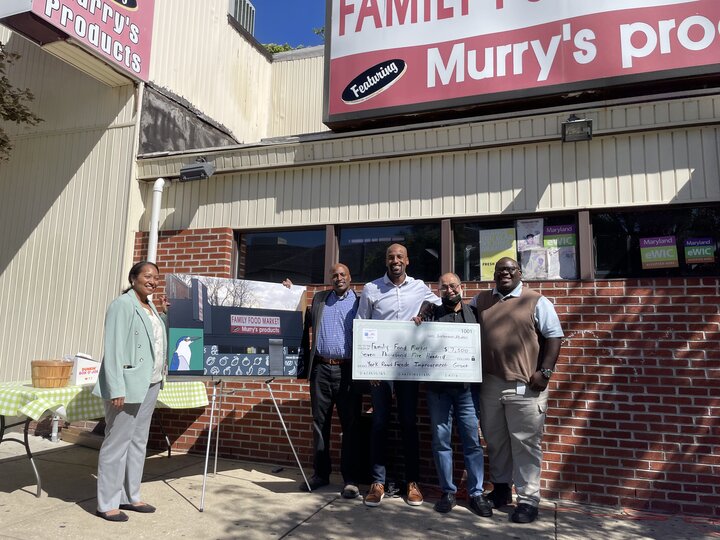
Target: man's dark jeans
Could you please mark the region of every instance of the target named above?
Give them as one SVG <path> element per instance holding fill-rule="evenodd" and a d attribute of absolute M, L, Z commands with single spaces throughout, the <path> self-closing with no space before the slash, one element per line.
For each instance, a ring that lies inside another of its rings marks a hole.
<path fill-rule="evenodd" d="M 340 470 L 345 483 L 356 483 L 357 453 L 358 444 L 357 439 L 358 420 L 360 415 L 362 395 L 354 390 L 351 361 L 347 361 L 340 365 L 314 364 L 310 380 L 310 392 L 313 421 L 314 465 L 314 474 L 321 478 L 328 479 L 332 470 L 330 456 L 330 440 L 333 405 L 337 408 L 342 431 L 341 461 Z"/>
<path fill-rule="evenodd" d="M 417 482 L 419 478 L 419 442 L 417 424 L 418 383 L 413 381 L 393 381 L 397 402 L 398 418 L 400 424 L 404 457 L 406 482 Z M 392 404 L 392 391 L 391 382 L 381 381 L 379 385 L 371 387 L 371 393 L 373 409 L 371 444 L 372 478 L 374 482 L 385 483 L 386 479 L 387 446 L 388 428 Z"/>

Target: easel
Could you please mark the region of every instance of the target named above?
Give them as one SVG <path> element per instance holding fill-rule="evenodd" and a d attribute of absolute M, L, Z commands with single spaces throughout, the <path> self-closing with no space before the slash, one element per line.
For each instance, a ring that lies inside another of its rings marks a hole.
<path fill-rule="evenodd" d="M 220 379 L 216 381 L 212 379 L 213 389 L 211 400 L 211 409 L 206 450 L 201 498 L 199 511 L 204 512 L 204 506 L 207 476 L 210 452 L 210 448 L 212 443 L 213 427 L 215 420 L 215 410 L 219 395 L 219 409 L 222 410 L 223 398 L 227 395 L 231 395 L 235 393 L 235 389 L 223 393 L 224 385 L 224 381 Z M 289 433 L 274 395 L 271 384 L 276 378 L 272 377 L 264 382 L 273 402 L 275 409 L 280 420 L 291 448 L 308 490 L 311 491 L 308 479 L 305 474 L 296 451 L 290 437 Z M 218 413 L 217 422 L 214 457 L 214 464 L 213 477 L 217 472 L 217 465 L 219 442 L 220 416 Z M 221 386 L 221 391 L 218 395 L 218 386 Z"/>

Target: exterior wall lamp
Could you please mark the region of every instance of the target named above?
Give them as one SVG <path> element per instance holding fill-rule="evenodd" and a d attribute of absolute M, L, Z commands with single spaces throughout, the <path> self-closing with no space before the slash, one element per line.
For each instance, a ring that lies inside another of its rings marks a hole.
<path fill-rule="evenodd" d="M 194 163 L 181 167 L 179 175 L 179 180 L 182 182 L 205 179 L 210 177 L 215 172 L 216 168 L 214 164 L 206 161 L 205 157 L 198 157 Z"/>
<path fill-rule="evenodd" d="M 575 114 L 571 114 L 566 121 L 561 124 L 561 138 L 563 142 L 570 142 L 587 141 L 592 139 L 592 119 L 578 118 Z"/>

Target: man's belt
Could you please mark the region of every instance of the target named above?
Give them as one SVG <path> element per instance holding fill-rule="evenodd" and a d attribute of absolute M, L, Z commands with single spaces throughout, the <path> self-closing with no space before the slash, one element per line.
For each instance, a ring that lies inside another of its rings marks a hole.
<path fill-rule="evenodd" d="M 319 355 L 315 355 L 314 360 L 319 363 L 329 365 L 340 365 L 346 362 L 350 362 L 350 359 L 340 358 L 332 358 L 324 357 Z"/>

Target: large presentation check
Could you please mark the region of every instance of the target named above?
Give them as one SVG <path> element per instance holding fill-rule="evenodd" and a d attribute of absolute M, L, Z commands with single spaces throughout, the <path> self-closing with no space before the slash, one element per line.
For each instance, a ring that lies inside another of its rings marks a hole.
<path fill-rule="evenodd" d="M 461 382 L 482 382 L 480 344 L 480 328 L 479 324 L 424 322 L 419 326 L 410 321 L 389 321 L 365 319 L 355 319 L 353 327 L 353 378 L 361 380 L 399 380 Z"/>

